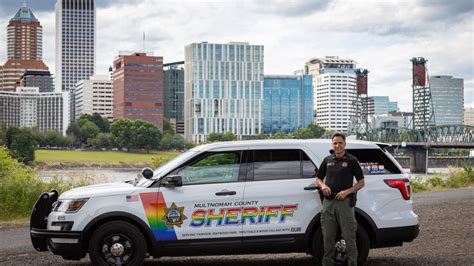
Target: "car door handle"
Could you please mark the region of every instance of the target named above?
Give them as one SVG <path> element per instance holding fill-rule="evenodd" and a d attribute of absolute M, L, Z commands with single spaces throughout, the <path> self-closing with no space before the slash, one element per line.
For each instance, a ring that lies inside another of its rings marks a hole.
<path fill-rule="evenodd" d="M 234 195 L 236 195 L 236 191 L 219 191 L 221 192 L 216 192 L 215 195 L 218 196 Z"/>
<path fill-rule="evenodd" d="M 310 191 L 311 190 L 320 190 L 320 187 L 319 186 L 309 185 L 311 186 L 304 187 L 304 190 Z"/>

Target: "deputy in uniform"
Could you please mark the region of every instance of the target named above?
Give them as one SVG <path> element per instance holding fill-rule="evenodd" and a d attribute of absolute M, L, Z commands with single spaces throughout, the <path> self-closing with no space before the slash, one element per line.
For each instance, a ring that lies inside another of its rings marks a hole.
<path fill-rule="evenodd" d="M 333 265 L 335 258 L 335 239 L 339 227 L 346 244 L 349 265 L 357 265 L 357 256 L 356 236 L 357 224 L 354 211 L 355 199 L 355 193 L 365 185 L 363 173 L 357 158 L 345 151 L 345 135 L 341 133 L 335 133 L 332 137 L 332 142 L 333 154 L 325 158 L 321 164 L 316 176 L 316 183 L 321 189 L 324 195 L 323 205 L 321 219 L 321 224 L 324 243 L 324 248 L 323 265 Z M 354 186 L 354 176 L 357 181 Z"/>

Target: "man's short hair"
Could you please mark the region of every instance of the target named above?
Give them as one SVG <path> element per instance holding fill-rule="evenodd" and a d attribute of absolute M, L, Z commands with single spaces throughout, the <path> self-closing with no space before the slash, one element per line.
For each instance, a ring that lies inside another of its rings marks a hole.
<path fill-rule="evenodd" d="M 339 132 L 337 132 L 333 134 L 331 140 L 332 140 L 336 137 L 340 137 L 344 140 L 342 141 L 346 141 L 346 137 L 343 133 Z"/>

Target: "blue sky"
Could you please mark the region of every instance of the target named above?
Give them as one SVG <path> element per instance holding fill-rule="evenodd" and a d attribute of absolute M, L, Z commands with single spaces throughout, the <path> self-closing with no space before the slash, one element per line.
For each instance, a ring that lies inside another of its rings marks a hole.
<path fill-rule="evenodd" d="M 190 43 L 205 41 L 219 43 L 231 41 L 244 41 L 265 46 L 265 74 L 291 74 L 294 70 L 301 69 L 310 58 L 336 55 L 356 60 L 359 67 L 369 69 L 369 95 L 389 95 L 391 100 L 399 101 L 399 107 L 404 111 L 411 111 L 412 100 L 410 58 L 421 56 L 428 59 L 429 75 L 450 75 L 464 79 L 465 93 L 465 106 L 474 107 L 474 3 L 469 0 L 402 0 L 398 1 L 354 0 L 307 1 L 277 0 L 210 0 L 206 1 L 158 0 L 97 0 L 97 74 L 105 74 L 120 50 L 142 50 L 142 33 L 146 32 L 145 50 L 164 57 L 165 62 L 180 61 L 184 56 L 184 46 Z M 42 24 L 44 33 L 43 48 L 44 61 L 53 71 L 55 42 L 54 35 L 54 0 L 26 0 L 27 4 Z M 23 0 L 0 0 L 0 64 L 6 61 L 6 28 L 9 20 L 22 4 Z"/>

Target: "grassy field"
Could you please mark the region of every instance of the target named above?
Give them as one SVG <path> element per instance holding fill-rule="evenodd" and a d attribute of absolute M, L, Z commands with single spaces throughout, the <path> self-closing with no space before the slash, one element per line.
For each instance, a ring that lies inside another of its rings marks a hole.
<path fill-rule="evenodd" d="M 133 152 L 111 151 L 86 151 L 64 150 L 36 150 L 35 152 L 36 158 L 34 159 L 38 162 L 50 163 L 53 162 L 77 162 L 100 163 L 150 163 L 153 158 L 160 157 L 166 160 L 176 157 L 180 152 L 157 152 L 143 153 Z"/>

